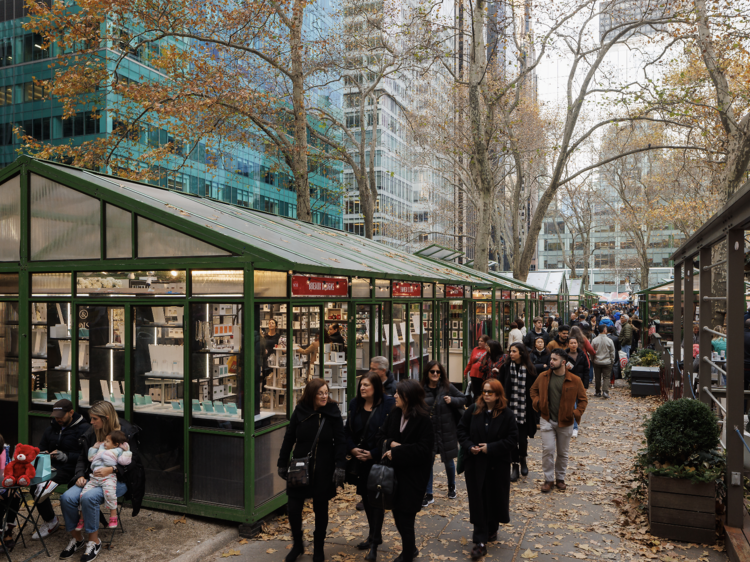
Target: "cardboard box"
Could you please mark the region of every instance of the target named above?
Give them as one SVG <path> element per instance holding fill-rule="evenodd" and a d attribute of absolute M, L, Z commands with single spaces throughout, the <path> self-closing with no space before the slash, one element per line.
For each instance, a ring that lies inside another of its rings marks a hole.
<path fill-rule="evenodd" d="M 162 395 L 161 388 L 160 388 L 153 387 L 149 389 L 149 395 L 151 398 L 153 402 L 161 402 L 162 400 Z"/>
<path fill-rule="evenodd" d="M 225 386 L 223 385 L 215 385 L 213 388 L 213 399 L 222 398 L 225 394 Z"/>

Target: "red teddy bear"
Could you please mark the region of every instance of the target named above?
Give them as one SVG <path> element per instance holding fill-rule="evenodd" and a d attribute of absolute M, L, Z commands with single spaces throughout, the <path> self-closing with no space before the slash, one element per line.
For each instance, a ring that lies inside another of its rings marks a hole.
<path fill-rule="evenodd" d="M 38 448 L 27 445 L 19 444 L 15 448 L 13 461 L 7 464 L 4 470 L 2 485 L 3 487 L 22 486 L 28 486 L 36 474 L 33 462 L 40 451 Z"/>

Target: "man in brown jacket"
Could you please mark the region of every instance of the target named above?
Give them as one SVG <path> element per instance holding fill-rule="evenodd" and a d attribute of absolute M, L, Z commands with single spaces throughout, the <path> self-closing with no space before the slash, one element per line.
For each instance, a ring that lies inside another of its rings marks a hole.
<path fill-rule="evenodd" d="M 559 490 L 566 490 L 565 477 L 568 461 L 568 453 L 573 431 L 574 419 L 579 423 L 587 405 L 587 395 L 580 378 L 565 368 L 569 358 L 563 349 L 554 349 L 550 357 L 550 369 L 539 374 L 530 391 L 533 408 L 541 414 L 541 431 L 543 450 L 542 464 L 545 480 L 541 490 L 544 494 L 550 492 L 555 484 Z"/>

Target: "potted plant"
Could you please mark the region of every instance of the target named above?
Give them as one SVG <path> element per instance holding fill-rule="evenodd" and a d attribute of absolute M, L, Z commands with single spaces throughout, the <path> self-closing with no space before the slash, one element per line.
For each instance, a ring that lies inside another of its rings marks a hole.
<path fill-rule="evenodd" d="M 660 382 L 660 371 L 663 366 L 663 362 L 656 351 L 649 349 L 639 349 L 636 354 L 632 354 L 628 363 L 623 371 L 623 377 L 631 383 L 631 396 L 637 396 L 660 395 L 661 391 Z"/>
<path fill-rule="evenodd" d="M 666 402 L 656 410 L 646 424 L 647 450 L 641 454 L 639 461 L 648 477 L 648 509 L 651 535 L 674 540 L 712 544 L 716 541 L 717 527 L 721 532 L 721 520 L 717 516 L 717 505 L 721 509 L 721 499 L 724 495 L 724 481 L 725 459 L 723 453 L 718 451 L 720 433 L 716 416 L 708 406 L 699 401 L 685 398 L 679 400 Z"/>

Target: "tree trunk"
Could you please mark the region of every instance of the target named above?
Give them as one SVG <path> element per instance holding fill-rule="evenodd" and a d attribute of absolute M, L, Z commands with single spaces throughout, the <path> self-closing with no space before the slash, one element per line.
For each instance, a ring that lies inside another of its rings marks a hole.
<path fill-rule="evenodd" d="M 477 237 L 475 245 L 475 257 L 474 268 L 480 271 L 487 272 L 489 261 L 489 250 L 490 234 L 492 222 L 491 218 L 492 208 L 492 192 L 482 192 L 481 203 L 478 209 L 477 217 L 478 221 L 477 228 Z M 482 264 L 483 268 L 479 266 Z"/>
<path fill-rule="evenodd" d="M 294 115 L 293 132 L 294 140 L 293 153 L 290 158 L 297 196 L 297 219 L 307 222 L 312 222 L 308 168 L 307 139 L 307 114 L 305 104 L 304 69 L 302 58 L 303 41 L 302 36 L 302 27 L 305 4 L 302 0 L 296 0 L 293 9 L 293 24 L 290 33 L 292 99 Z"/>

